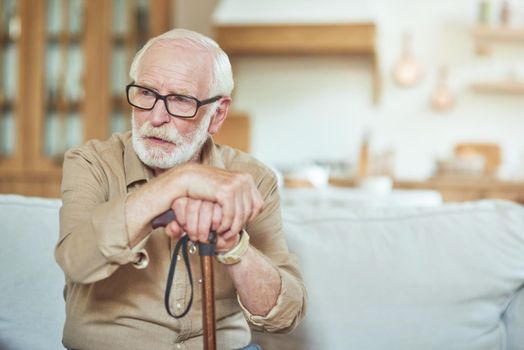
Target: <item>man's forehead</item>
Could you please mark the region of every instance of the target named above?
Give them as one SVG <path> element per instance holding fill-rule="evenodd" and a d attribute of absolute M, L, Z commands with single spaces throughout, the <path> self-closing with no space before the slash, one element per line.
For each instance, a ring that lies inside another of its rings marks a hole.
<path fill-rule="evenodd" d="M 176 93 L 194 93 L 194 88 L 198 88 L 198 85 L 209 85 L 212 73 L 212 59 L 209 50 L 200 49 L 192 45 L 187 45 L 183 42 L 159 42 L 150 47 L 145 53 L 140 63 L 138 70 L 137 83 L 146 83 L 152 87 L 160 88 L 165 86 L 176 88 Z"/>
<path fill-rule="evenodd" d="M 152 45 L 144 54 L 141 63 L 149 59 L 158 59 L 159 56 L 168 56 L 173 60 L 179 60 L 189 63 L 193 63 L 199 65 L 209 65 L 212 61 L 212 54 L 210 50 L 199 47 L 189 42 L 179 40 L 177 41 L 161 41 Z"/>

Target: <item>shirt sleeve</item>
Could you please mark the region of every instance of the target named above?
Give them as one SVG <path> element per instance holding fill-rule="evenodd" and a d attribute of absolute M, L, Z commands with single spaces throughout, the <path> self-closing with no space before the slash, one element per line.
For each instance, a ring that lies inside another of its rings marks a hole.
<path fill-rule="evenodd" d="M 143 268 L 147 266 L 148 256 L 144 249 L 147 238 L 132 248 L 129 247 L 129 241 L 125 221 L 125 205 L 127 194 L 125 190 L 120 194 L 110 196 L 108 176 L 104 170 L 100 159 L 93 154 L 77 149 L 66 153 L 63 166 L 62 191 L 63 204 L 60 210 L 60 236 L 55 251 L 55 257 L 68 279 L 78 283 L 90 283 L 107 278 L 121 265 L 132 263 L 138 268 Z"/>
<path fill-rule="evenodd" d="M 259 185 L 259 190 L 265 196 L 264 209 L 254 222 L 247 227 L 250 237 L 250 244 L 269 258 L 279 272 L 281 283 L 281 289 L 275 305 L 266 316 L 253 315 L 244 307 L 237 294 L 237 299 L 246 319 L 253 328 L 260 331 L 283 333 L 292 331 L 305 316 L 307 298 L 307 294 L 296 256 L 290 253 L 287 246 L 282 228 L 280 200 L 276 179 L 272 173 L 264 178 Z"/>
<path fill-rule="evenodd" d="M 249 311 L 242 303 L 237 294 L 237 299 L 245 317 L 252 327 L 260 331 L 264 331 L 278 333 L 286 333 L 292 331 L 304 317 L 306 305 L 305 301 L 307 298 L 304 286 L 301 280 L 297 280 L 297 277 L 279 267 L 281 282 L 281 292 L 275 305 L 266 316 L 253 315 Z"/>

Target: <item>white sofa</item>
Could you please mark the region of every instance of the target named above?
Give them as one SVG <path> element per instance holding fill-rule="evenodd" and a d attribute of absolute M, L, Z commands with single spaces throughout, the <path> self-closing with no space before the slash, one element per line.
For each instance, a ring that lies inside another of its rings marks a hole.
<path fill-rule="evenodd" d="M 267 349 L 454 349 L 467 350 L 524 349 L 524 208 L 509 202 L 488 201 L 428 208 L 356 208 L 352 206 L 287 206 L 283 209 L 288 245 L 300 258 L 309 295 L 308 313 L 303 323 L 290 335 L 254 334 L 255 340 Z M 1 277 L 0 282 L 0 350 L 21 349 L 44 350 L 61 349 L 61 333 L 64 316 L 62 295 L 63 275 L 54 261 L 53 251 L 58 232 L 58 218 L 59 200 L 3 195 L 0 199 L 0 222 L 2 241 L 0 252 Z"/>

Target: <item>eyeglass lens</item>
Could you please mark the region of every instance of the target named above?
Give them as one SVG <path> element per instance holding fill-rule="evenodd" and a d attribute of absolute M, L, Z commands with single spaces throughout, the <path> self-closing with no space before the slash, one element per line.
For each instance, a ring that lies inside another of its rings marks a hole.
<path fill-rule="evenodd" d="M 180 95 L 175 95 L 173 94 L 165 96 L 165 104 L 168 112 L 171 114 L 184 117 L 185 116 L 193 116 L 196 112 L 198 106 L 197 101 L 191 98 Z M 134 106 L 144 109 L 151 109 L 154 105 L 160 95 L 157 94 L 153 91 L 146 88 L 135 86 L 131 86 L 128 91 L 129 99 Z"/>

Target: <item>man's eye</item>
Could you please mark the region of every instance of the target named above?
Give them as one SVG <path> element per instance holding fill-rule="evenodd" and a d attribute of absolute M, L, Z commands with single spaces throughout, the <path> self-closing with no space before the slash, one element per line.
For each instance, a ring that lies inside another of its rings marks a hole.
<path fill-rule="evenodd" d="M 169 101 L 169 102 L 178 103 L 187 103 L 191 100 L 183 96 L 172 95 L 168 97 Z"/>
<path fill-rule="evenodd" d="M 148 90 L 142 89 L 141 91 L 141 95 L 144 96 L 148 97 L 150 96 L 154 96 L 153 92 L 152 92 Z"/>

